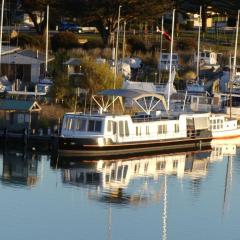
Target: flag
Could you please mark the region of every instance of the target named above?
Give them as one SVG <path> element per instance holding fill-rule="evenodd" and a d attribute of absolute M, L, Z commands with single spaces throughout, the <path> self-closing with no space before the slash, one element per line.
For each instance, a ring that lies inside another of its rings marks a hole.
<path fill-rule="evenodd" d="M 171 37 L 165 30 L 161 31 L 157 25 L 157 27 L 156 32 L 161 33 L 165 38 L 167 40 L 170 42 L 171 42 Z"/>

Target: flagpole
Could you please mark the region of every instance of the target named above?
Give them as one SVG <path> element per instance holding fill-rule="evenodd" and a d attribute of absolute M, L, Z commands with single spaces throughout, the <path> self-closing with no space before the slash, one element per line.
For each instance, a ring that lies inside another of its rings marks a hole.
<path fill-rule="evenodd" d="M 171 41 L 171 45 L 170 58 L 169 75 L 169 79 L 168 94 L 168 104 L 167 102 L 168 106 L 167 104 L 168 109 L 167 109 L 169 112 L 170 108 L 170 82 L 172 78 L 172 62 L 173 48 L 174 32 L 175 15 L 175 9 L 173 9 L 172 25 Z"/>
<path fill-rule="evenodd" d="M 161 66 L 162 68 L 161 63 L 162 51 L 163 39 L 164 25 L 164 16 L 162 16 L 161 27 L 161 32 L 160 47 L 160 54 L 159 61 L 160 59 L 159 66 L 159 85 L 161 81 Z"/>
<path fill-rule="evenodd" d="M 202 18 L 201 16 L 202 12 L 202 6 L 200 6 L 199 17 L 199 21 L 198 36 L 198 46 L 197 61 L 197 82 L 199 85 L 199 68 L 200 52 L 200 42 L 201 30 L 201 26 L 202 20 L 201 22 Z"/>

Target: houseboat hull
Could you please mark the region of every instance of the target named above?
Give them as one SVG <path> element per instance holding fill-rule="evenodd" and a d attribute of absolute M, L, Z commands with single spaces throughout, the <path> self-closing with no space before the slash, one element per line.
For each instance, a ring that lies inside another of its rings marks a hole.
<path fill-rule="evenodd" d="M 240 136 L 240 128 L 231 130 L 219 131 L 213 131 L 212 136 L 213 134 L 213 139 L 217 139 L 221 140 L 222 138 L 222 140 L 227 139 L 232 139 L 239 138 Z"/>
<path fill-rule="evenodd" d="M 150 154 L 161 153 L 176 152 L 190 150 L 200 150 L 205 148 L 211 146 L 212 137 L 190 138 L 179 139 L 165 140 L 160 141 L 160 140 L 129 143 L 108 144 L 101 146 L 97 144 L 98 143 L 91 139 L 83 139 L 65 138 L 59 137 L 59 147 L 58 152 L 60 156 L 71 157 L 75 157 L 87 159 L 95 159 L 101 157 L 107 158 L 108 157 L 113 158 L 118 157 L 116 158 L 122 157 L 139 156 L 143 154 Z"/>

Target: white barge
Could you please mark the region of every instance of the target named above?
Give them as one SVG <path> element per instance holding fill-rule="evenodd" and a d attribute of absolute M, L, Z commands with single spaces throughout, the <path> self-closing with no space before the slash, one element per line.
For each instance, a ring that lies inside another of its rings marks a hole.
<path fill-rule="evenodd" d="M 61 132 L 59 139 L 59 154 L 63 156 L 75 156 L 87 158 L 112 156 L 110 157 L 141 155 L 144 153 L 154 153 L 165 152 L 172 150 L 200 149 L 209 145 L 212 139 L 212 135 L 209 128 L 210 124 L 210 114 L 206 113 L 192 114 L 181 114 L 177 117 L 167 117 L 157 111 L 159 104 L 166 106 L 165 100 L 162 95 L 148 93 L 148 92 L 136 90 L 124 90 L 106 90 L 99 93 L 102 96 L 108 97 L 108 101 L 104 103 L 103 97 L 98 101 L 96 96 L 92 97 L 100 108 L 99 113 L 90 113 L 86 114 L 78 113 L 67 113 L 64 115 Z M 112 114 L 104 112 L 119 99 L 123 106 L 122 98 L 131 99 L 133 105 L 137 106 L 144 112 L 132 115 L 126 114 Z M 109 103 L 109 96 L 114 96 L 113 101 Z"/>

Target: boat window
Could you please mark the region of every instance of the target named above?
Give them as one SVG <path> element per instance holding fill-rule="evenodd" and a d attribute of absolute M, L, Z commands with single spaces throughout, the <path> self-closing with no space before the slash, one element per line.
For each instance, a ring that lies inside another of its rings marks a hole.
<path fill-rule="evenodd" d="M 139 169 L 139 165 L 137 164 L 135 164 L 134 169 L 134 173 L 137 173 Z"/>
<path fill-rule="evenodd" d="M 173 167 L 175 170 L 178 166 L 178 160 L 174 160 L 173 163 Z"/>
<path fill-rule="evenodd" d="M 205 57 L 205 54 L 203 53 L 201 53 L 201 57 Z"/>
<path fill-rule="evenodd" d="M 197 103 L 197 98 L 195 97 L 194 96 L 192 102 L 195 103 Z"/>
<path fill-rule="evenodd" d="M 117 130 L 116 126 L 116 122 L 112 122 L 113 126 L 112 124 L 113 134 L 116 134 Z"/>
<path fill-rule="evenodd" d="M 210 57 L 210 53 L 206 53 L 206 57 Z"/>
<path fill-rule="evenodd" d="M 179 124 L 177 123 L 178 124 L 174 124 L 174 129 L 175 133 L 178 133 L 179 131 Z"/>
<path fill-rule="evenodd" d="M 73 117 L 71 120 L 71 124 L 70 129 L 73 130 L 74 130 L 75 126 L 75 119 Z"/>
<path fill-rule="evenodd" d="M 64 129 L 68 130 L 69 128 L 70 130 L 72 120 L 70 119 L 72 118 L 67 117 L 65 121 Z"/>
<path fill-rule="evenodd" d="M 141 127 L 136 127 L 136 136 L 141 136 Z"/>
<path fill-rule="evenodd" d="M 96 121 L 95 124 L 95 130 L 94 128 L 95 132 L 101 132 L 102 125 L 102 121 Z"/>
<path fill-rule="evenodd" d="M 73 118 L 68 118 L 67 127 L 68 130 L 73 130 Z"/>
<path fill-rule="evenodd" d="M 90 132 L 94 132 L 94 128 L 95 122 L 94 120 L 89 120 L 88 125 L 88 131 Z"/>
<path fill-rule="evenodd" d="M 165 124 L 163 125 L 158 125 L 158 134 L 166 134 L 167 132 L 167 125 Z"/>
<path fill-rule="evenodd" d="M 76 126 L 76 130 L 79 131 L 86 131 L 86 127 L 87 123 L 86 119 L 78 119 L 74 120 L 77 122 L 75 122 Z"/>
<path fill-rule="evenodd" d="M 101 132 L 102 126 L 102 121 L 90 120 L 88 122 L 88 131 L 91 132 Z"/>
<path fill-rule="evenodd" d="M 145 174 L 146 173 L 148 169 L 148 164 L 149 166 L 148 161 L 146 164 L 145 162 L 144 169 Z"/>
<path fill-rule="evenodd" d="M 111 180 L 115 180 L 115 171 L 116 170 L 112 169 L 111 174 Z"/>
<path fill-rule="evenodd" d="M 125 121 L 125 136 L 129 136 L 129 132 L 128 121 Z"/>
<path fill-rule="evenodd" d="M 106 182 L 107 184 L 110 180 L 110 178 L 109 174 L 106 174 Z"/>
<path fill-rule="evenodd" d="M 92 173 L 87 173 L 86 176 L 86 183 L 91 183 L 89 184 L 93 183 L 93 178 Z"/>
<path fill-rule="evenodd" d="M 119 121 L 119 136 L 123 137 L 124 135 L 124 130 L 123 121 Z"/>
<path fill-rule="evenodd" d="M 112 131 L 112 121 L 108 121 L 107 126 L 107 131 L 110 132 Z"/>
<path fill-rule="evenodd" d="M 146 135 L 150 135 L 149 126 L 146 126 Z"/>
<path fill-rule="evenodd" d="M 81 172 L 78 176 L 77 174 L 76 181 L 76 182 L 81 183 L 85 182 L 84 181 L 84 174 Z"/>
<path fill-rule="evenodd" d="M 126 166 L 124 166 L 123 174 L 123 178 L 126 179 L 128 168 L 127 164 Z"/>
<path fill-rule="evenodd" d="M 121 181 L 122 172 L 123 168 L 124 167 L 120 166 L 118 167 L 117 176 L 117 181 Z"/>
<path fill-rule="evenodd" d="M 165 169 L 166 165 L 166 162 L 164 161 L 160 161 L 156 163 L 156 170 L 161 170 Z"/>

